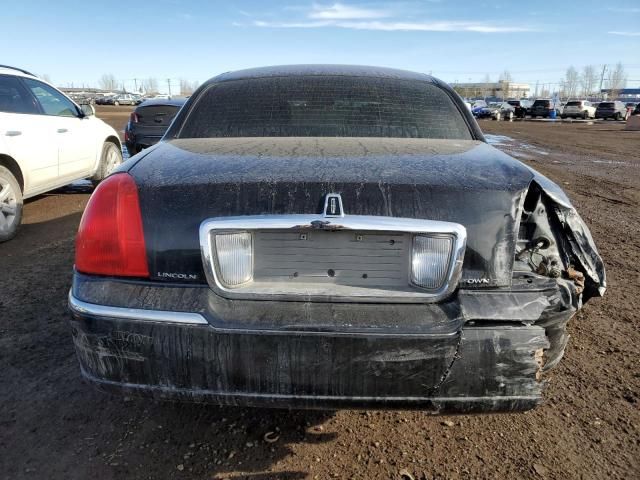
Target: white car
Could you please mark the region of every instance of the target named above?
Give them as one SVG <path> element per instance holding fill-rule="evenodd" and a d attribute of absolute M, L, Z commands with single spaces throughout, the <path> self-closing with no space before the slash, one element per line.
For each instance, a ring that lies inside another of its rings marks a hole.
<path fill-rule="evenodd" d="M 114 129 L 95 117 L 93 107 L 89 105 L 80 107 L 57 89 L 28 72 L 10 67 L 0 66 L 0 242 L 8 240 L 15 235 L 22 218 L 23 200 L 68 184 L 76 180 L 88 178 L 95 182 L 100 181 L 122 162 L 121 144 L 118 135 Z"/>
<path fill-rule="evenodd" d="M 582 118 L 584 119 L 595 118 L 596 108 L 589 101 L 583 100 L 573 100 L 567 102 L 564 107 L 561 114 L 561 118 L 565 118 L 569 117 L 574 118 Z"/>

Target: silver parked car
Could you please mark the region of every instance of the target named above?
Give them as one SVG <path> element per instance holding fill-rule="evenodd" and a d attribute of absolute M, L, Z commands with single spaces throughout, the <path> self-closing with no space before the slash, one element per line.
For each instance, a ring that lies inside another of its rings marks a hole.
<path fill-rule="evenodd" d="M 595 118 L 596 110 L 595 106 L 592 105 L 591 102 L 584 100 L 573 100 L 567 102 L 563 109 L 561 117 L 564 119 L 568 117 L 575 118 L 581 118 L 586 119 L 591 118 Z"/>

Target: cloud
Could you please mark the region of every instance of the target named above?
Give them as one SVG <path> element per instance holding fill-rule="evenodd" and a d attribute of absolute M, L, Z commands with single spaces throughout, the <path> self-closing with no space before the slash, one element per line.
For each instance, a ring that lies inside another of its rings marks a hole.
<path fill-rule="evenodd" d="M 253 25 L 259 27 L 282 28 L 325 28 L 330 27 L 360 30 L 387 31 L 412 31 L 435 32 L 466 32 L 489 33 L 530 32 L 535 30 L 523 27 L 500 26 L 476 22 L 441 21 L 433 22 L 376 21 L 331 21 L 324 21 L 276 22 L 266 21 L 254 21 Z"/>
<path fill-rule="evenodd" d="M 249 25 L 262 28 L 299 29 L 336 28 L 358 30 L 383 31 L 428 32 L 460 32 L 493 33 L 528 32 L 537 31 L 532 28 L 516 26 L 512 23 L 498 24 L 480 21 L 434 20 L 416 18 L 415 13 L 403 11 L 402 2 L 393 4 L 387 3 L 382 7 L 371 8 L 360 5 L 355 6 L 337 2 L 329 5 L 313 4 L 307 7 L 283 7 L 285 12 L 295 12 L 291 19 L 273 20 L 276 15 L 269 15 L 269 19 L 254 20 Z"/>
<path fill-rule="evenodd" d="M 340 3 L 334 3 L 333 5 L 325 6 L 314 4 L 308 15 L 309 19 L 326 20 L 373 19 L 389 17 L 390 13 L 385 10 L 366 8 L 351 6 Z"/>
<path fill-rule="evenodd" d="M 609 31 L 608 34 L 622 36 L 628 36 L 633 37 L 640 36 L 640 32 L 619 31 Z"/>

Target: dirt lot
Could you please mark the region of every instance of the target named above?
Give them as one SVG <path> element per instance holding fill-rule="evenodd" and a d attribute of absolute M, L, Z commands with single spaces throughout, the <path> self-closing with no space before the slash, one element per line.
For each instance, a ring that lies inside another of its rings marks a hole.
<path fill-rule="evenodd" d="M 102 395 L 81 380 L 71 341 L 66 306 L 73 256 L 73 238 L 89 192 L 67 189 L 34 198 L 26 204 L 24 226 L 15 240 L 0 246 L 2 277 L 0 296 L 0 478 L 96 479 L 137 478 L 321 479 L 328 478 L 385 479 L 402 477 L 403 469 L 416 479 L 451 478 L 640 478 L 640 321 L 636 310 L 640 286 L 640 132 L 625 132 L 616 122 L 592 125 L 485 121 L 480 126 L 491 135 L 490 140 L 561 184 L 589 225 L 608 267 L 609 289 L 605 297 L 591 301 L 570 324 L 572 338 L 563 361 L 548 378 L 544 406 L 524 414 L 446 417 L 431 417 L 418 412 L 334 412 L 280 411 L 157 403 Z M 128 114 L 128 108 L 104 107 L 97 113 L 121 131 Z M 280 438 L 274 443 L 263 442 L 264 433 L 278 430 Z"/>

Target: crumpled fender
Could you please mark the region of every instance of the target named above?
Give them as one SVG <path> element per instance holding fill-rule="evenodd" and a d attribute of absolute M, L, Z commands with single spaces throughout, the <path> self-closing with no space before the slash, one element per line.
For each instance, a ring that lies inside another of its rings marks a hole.
<path fill-rule="evenodd" d="M 534 175 L 533 183 L 537 184 L 553 207 L 552 211 L 555 215 L 557 220 L 563 228 L 568 247 L 570 251 L 565 253 L 574 258 L 579 263 L 575 266 L 585 274 L 585 287 L 582 296 L 583 303 L 593 296 L 603 296 L 606 290 L 606 271 L 602 260 L 589 229 L 569 200 L 567 196 L 559 186 L 532 168 Z"/>

